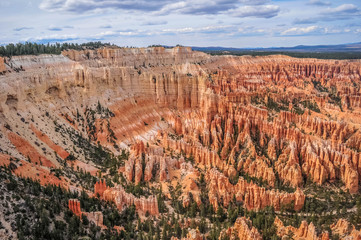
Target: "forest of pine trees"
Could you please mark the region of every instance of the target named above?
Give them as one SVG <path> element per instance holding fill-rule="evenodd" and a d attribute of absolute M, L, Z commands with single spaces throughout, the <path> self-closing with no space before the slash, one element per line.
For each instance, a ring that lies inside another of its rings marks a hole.
<path fill-rule="evenodd" d="M 86 48 L 89 49 L 94 49 L 106 46 L 115 46 L 109 43 L 103 43 L 99 41 L 97 42 L 91 42 L 79 44 L 77 43 L 70 43 L 40 44 L 28 42 L 22 43 L 12 44 L 12 43 L 4 46 L 0 46 L 0 56 L 5 56 L 7 57 L 23 55 L 28 55 L 51 54 L 60 54 L 64 50 L 70 49 L 81 50 Z"/>

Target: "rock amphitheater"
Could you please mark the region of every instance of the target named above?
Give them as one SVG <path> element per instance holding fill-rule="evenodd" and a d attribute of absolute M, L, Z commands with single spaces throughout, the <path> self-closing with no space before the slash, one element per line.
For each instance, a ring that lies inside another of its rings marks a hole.
<path fill-rule="evenodd" d="M 225 212 L 236 202 L 246 211 L 256 212 L 271 208 L 282 217 L 285 211 L 296 212 L 304 216 L 305 202 L 315 195 L 306 190 L 311 186 L 336 189 L 354 196 L 360 195 L 361 166 L 361 62 L 357 60 L 337 60 L 300 59 L 277 55 L 262 57 L 213 56 L 184 47 L 166 48 L 105 48 L 95 50 L 64 50 L 61 55 L 20 56 L 0 59 L 0 165 L 12 166 L 14 175 L 39 181 L 41 185 L 55 184 L 73 192 L 86 191 L 89 196 L 114 203 L 120 212 L 134 204 L 139 216 L 160 219 L 164 214 L 160 212 L 157 193 L 151 192 L 143 197 L 127 190 L 127 186 L 142 184 L 150 189 L 160 189 L 165 199 L 172 200 L 172 190 L 181 185 L 179 200 L 185 208 L 195 203 L 200 207 L 206 200 L 217 213 L 221 207 Z M 302 221 L 300 227 L 286 226 L 277 216 L 274 223 L 279 239 L 330 239 L 331 233 L 343 239 L 361 239 L 360 229 L 342 218 L 336 219 L 327 232 L 316 228 L 313 222 Z M 262 234 L 247 217 L 238 216 L 234 224 L 221 232 L 219 239 L 262 239 Z M 121 183 L 105 182 L 112 173 L 102 165 L 103 160 L 89 155 L 83 142 L 93 147 L 100 147 L 113 156 L 127 155 L 115 170 L 123 179 Z M 83 186 L 66 175 L 55 176 L 54 169 L 64 169 L 65 165 L 82 172 L 88 172 L 97 179 L 95 185 Z M 77 215 L 83 214 L 77 199 L 69 201 L 69 209 Z M 88 212 L 89 218 L 95 223 L 96 215 L 104 229 L 103 216 L 98 212 Z M 194 238 L 189 232 L 188 239 L 203 239 L 208 234 L 193 230 Z M 174 211 L 171 204 L 166 203 L 170 213 Z M 202 190 L 201 177 L 207 191 Z M 346 210 L 354 214 L 355 208 Z"/>

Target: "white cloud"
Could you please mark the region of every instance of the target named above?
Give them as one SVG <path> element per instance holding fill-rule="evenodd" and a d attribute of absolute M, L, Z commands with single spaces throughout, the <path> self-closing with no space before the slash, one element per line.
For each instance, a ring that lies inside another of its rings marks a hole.
<path fill-rule="evenodd" d="M 95 35 L 95 37 L 104 37 L 115 36 L 119 36 L 119 33 L 114 31 L 104 31 L 106 32 L 101 32 Z"/>
<path fill-rule="evenodd" d="M 310 27 L 305 27 L 301 28 L 297 27 L 290 28 L 280 33 L 284 36 L 300 35 L 304 35 L 321 34 L 336 34 L 347 33 L 351 31 L 351 30 L 347 28 L 333 27 L 326 27 L 312 26 L 308 26 Z"/>
<path fill-rule="evenodd" d="M 231 10 L 230 13 L 233 16 L 242 18 L 247 17 L 266 18 L 271 18 L 277 16 L 280 11 L 280 7 L 275 5 L 265 5 L 263 6 L 244 6 L 237 8 L 239 9 Z"/>
<path fill-rule="evenodd" d="M 281 35 L 300 35 L 314 33 L 319 31 L 321 29 L 317 26 L 310 26 L 308 27 L 294 27 L 286 30 L 282 32 L 281 31 Z"/>
<path fill-rule="evenodd" d="M 53 12 L 58 11 L 64 11 L 78 13 L 82 13 L 91 11 L 95 11 L 103 9 L 120 9 L 131 10 L 150 11 L 154 11 L 159 9 L 166 3 L 170 2 L 170 0 L 148 0 L 150 1 L 142 0 L 125 0 L 127 1 L 121 0 L 43 0 L 39 6 L 41 9 Z"/>
<path fill-rule="evenodd" d="M 328 8 L 321 13 L 325 14 L 360 14 L 360 10 L 356 5 L 352 4 L 344 4 L 334 8 Z"/>
<path fill-rule="evenodd" d="M 122 31 L 107 31 L 98 33 L 92 36 L 93 38 L 97 39 L 101 39 L 109 37 L 129 36 L 137 36 L 148 35 L 152 33 L 147 33 L 143 31 L 133 30 L 124 30 Z"/>
<path fill-rule="evenodd" d="M 52 12 L 67 12 L 78 13 L 97 12 L 107 10 L 117 10 L 151 12 L 160 15 L 167 15 L 173 13 L 180 14 L 203 15 L 212 15 L 225 13 L 228 11 L 234 11 L 234 14 L 238 17 L 253 17 L 268 18 L 276 16 L 279 11 L 279 7 L 275 5 L 266 5 L 270 0 L 196 0 L 174 0 L 121 0 L 41 0 L 40 9 L 46 10 Z"/>
<path fill-rule="evenodd" d="M 234 32 L 235 28 L 231 26 L 206 26 L 204 27 L 195 28 L 191 27 L 182 28 L 170 29 L 165 29 L 161 30 L 161 33 L 170 33 L 174 34 L 179 33 L 225 33 L 233 30 Z"/>
<path fill-rule="evenodd" d="M 73 34 L 66 34 L 62 35 L 58 34 L 51 34 L 53 35 L 35 36 L 37 37 L 27 38 L 23 39 L 23 41 L 30 41 L 39 42 L 46 41 L 50 42 L 63 41 L 67 41 L 76 40 L 80 38 L 77 35 Z"/>

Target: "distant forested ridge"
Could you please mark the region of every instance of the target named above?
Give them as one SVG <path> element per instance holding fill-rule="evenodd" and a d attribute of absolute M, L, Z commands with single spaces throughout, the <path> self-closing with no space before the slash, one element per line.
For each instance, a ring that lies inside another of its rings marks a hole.
<path fill-rule="evenodd" d="M 241 51 L 233 50 L 235 51 L 229 50 L 231 51 L 215 50 L 200 50 L 202 51 L 209 54 L 214 55 L 232 55 L 241 56 L 245 55 L 256 56 L 281 55 L 284 55 L 292 57 L 301 58 L 307 58 L 328 59 L 336 59 L 340 60 L 345 59 L 361 59 L 361 52 L 300 52 L 278 51 Z"/>
<path fill-rule="evenodd" d="M 103 43 L 99 41 L 97 42 L 91 42 L 79 44 L 77 43 L 70 43 L 40 44 L 28 42 L 22 43 L 12 44 L 12 43 L 4 46 L 0 46 L 0 56 L 11 57 L 11 56 L 28 55 L 51 54 L 61 54 L 61 51 L 69 49 L 79 50 L 86 49 L 94 49 L 106 46 L 116 46 L 109 43 Z"/>

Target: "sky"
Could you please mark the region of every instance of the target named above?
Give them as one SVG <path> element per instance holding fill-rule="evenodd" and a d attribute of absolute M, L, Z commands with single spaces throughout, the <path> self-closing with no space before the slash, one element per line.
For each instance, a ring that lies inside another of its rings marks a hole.
<path fill-rule="evenodd" d="M 0 45 L 28 41 L 41 43 L 54 42 L 75 42 L 79 43 L 93 41 L 109 42 L 122 46 L 144 47 L 156 44 L 172 46 L 179 44 L 187 46 L 217 46 L 243 48 L 252 47 L 287 47 L 299 45 L 338 44 L 361 42 L 361 0 L 203 0 L 53 0 L 0 0 Z"/>

